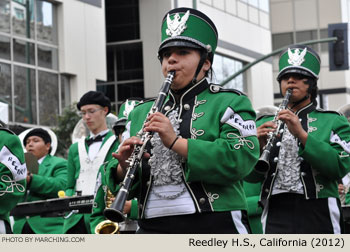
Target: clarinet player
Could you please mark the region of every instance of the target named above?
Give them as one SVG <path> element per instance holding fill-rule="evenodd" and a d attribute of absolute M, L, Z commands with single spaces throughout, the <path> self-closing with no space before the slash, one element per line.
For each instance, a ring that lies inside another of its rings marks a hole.
<path fill-rule="evenodd" d="M 247 220 L 247 207 L 241 181 L 251 171 L 259 156 L 259 149 L 255 123 L 255 113 L 248 98 L 238 91 L 225 89 L 217 85 L 209 84 L 206 78 L 210 73 L 214 55 L 218 40 L 216 27 L 206 15 L 197 10 L 186 8 L 178 8 L 167 12 L 162 23 L 162 40 L 158 53 L 164 78 L 168 72 L 176 71 L 169 94 L 160 112 L 151 114 L 144 125 L 144 131 L 154 133 L 136 176 L 134 184 L 129 193 L 129 199 L 137 195 L 139 206 L 138 233 L 249 233 L 250 229 Z M 143 122 L 154 101 L 147 101 L 136 106 L 129 116 L 126 127 L 132 137 L 124 141 L 115 157 L 114 165 L 109 166 L 111 177 L 106 180 L 113 183 L 108 186 L 114 187 L 122 180 L 128 166 L 127 160 L 133 152 L 135 144 L 142 145 L 141 139 L 134 136 L 143 126 Z"/>
<path fill-rule="evenodd" d="M 276 116 L 278 121 L 282 123 L 270 152 L 268 160 L 269 168 L 264 170 L 259 165 L 259 161 L 253 172 L 245 179 L 252 182 L 263 180 L 263 184 L 260 199 L 263 206 L 262 222 L 264 233 L 274 234 L 289 233 L 297 234 L 306 233 L 343 233 L 341 209 L 336 181 L 349 172 L 350 164 L 350 128 L 346 118 L 336 112 L 317 109 L 317 103 L 316 99 L 318 91 L 317 84 L 321 65 L 319 55 L 312 49 L 306 46 L 293 45 L 281 53 L 279 60 L 279 73 L 277 79 L 279 83 L 281 95 L 285 95 L 288 89 L 293 90 L 286 109 L 282 109 Z M 268 135 L 276 130 L 276 123 L 272 122 L 273 116 L 268 116 L 257 120 L 257 132 L 261 148 L 265 146 L 268 140 Z"/>

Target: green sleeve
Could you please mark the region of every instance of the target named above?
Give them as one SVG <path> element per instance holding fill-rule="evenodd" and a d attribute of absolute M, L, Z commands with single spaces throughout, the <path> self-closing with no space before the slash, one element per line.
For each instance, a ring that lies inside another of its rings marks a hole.
<path fill-rule="evenodd" d="M 304 149 L 301 144 L 299 151 L 299 155 L 305 159 L 313 168 L 317 173 L 332 180 L 335 180 L 343 177 L 349 172 L 350 168 L 350 157 L 349 153 L 350 149 L 350 128 L 348 123 L 345 117 L 341 116 L 337 116 L 335 119 L 327 123 L 332 123 L 332 132 L 334 138 L 339 140 L 331 140 L 328 142 L 321 141 L 316 137 L 309 133 L 307 139 Z M 332 135 L 330 135 L 330 140 L 332 137 Z"/>
<path fill-rule="evenodd" d="M 137 199 L 132 199 L 131 202 L 131 211 L 128 217 L 131 219 L 137 219 L 138 217 L 138 203 Z"/>
<path fill-rule="evenodd" d="M 33 174 L 32 180 L 29 188 L 31 192 L 38 194 L 42 194 L 49 197 L 55 198 L 58 197 L 57 192 L 65 189 L 67 177 L 67 161 L 63 159 L 55 157 L 52 157 L 52 166 L 55 166 L 51 176 Z"/>
<path fill-rule="evenodd" d="M 188 155 L 187 164 L 185 168 L 185 172 L 186 180 L 190 182 L 201 181 L 211 184 L 230 184 L 243 178 L 252 170 L 259 157 L 259 143 L 256 135 L 242 136 L 239 130 L 227 123 L 221 123 L 219 137 L 213 141 L 209 141 L 198 139 L 188 139 Z M 253 121 L 255 127 L 255 113 L 251 106 L 249 99 L 243 95 L 231 100 L 230 108 L 245 121 L 249 120 Z"/>
<path fill-rule="evenodd" d="M 79 144 L 75 143 L 70 147 L 68 157 L 67 178 L 66 191 L 66 196 L 73 196 L 75 192 L 76 180 L 76 176 L 80 170 L 80 167 L 76 167 L 79 165 L 79 160 L 78 145 Z"/>
<path fill-rule="evenodd" d="M 350 205 L 350 191 L 348 191 L 347 195 L 346 193 L 345 203 L 346 205 Z"/>
<path fill-rule="evenodd" d="M 262 209 L 258 204 L 260 196 L 261 188 L 261 183 L 249 183 L 244 181 L 243 184 L 244 191 L 245 193 L 248 206 L 248 216 L 256 216 L 261 214 L 262 213 Z"/>
<path fill-rule="evenodd" d="M 27 172 L 25 162 L 24 155 L 21 143 L 19 139 L 16 135 L 10 133 L 4 130 L 0 130 L 0 152 L 1 150 L 0 160 L 0 219 L 4 219 L 8 220 L 9 211 L 16 206 L 17 203 L 21 200 L 24 195 L 26 191 L 26 176 Z M 9 164 L 9 160 L 11 163 Z M 6 155 L 5 150 L 7 153 Z"/>
<path fill-rule="evenodd" d="M 119 163 L 117 159 L 112 159 L 107 163 L 106 168 L 105 176 L 106 184 L 114 194 L 119 189 L 118 182 L 117 184 L 116 179 L 117 167 Z"/>
<path fill-rule="evenodd" d="M 101 222 L 105 220 L 105 218 L 103 214 L 103 212 L 106 206 L 105 203 L 105 189 L 104 191 L 105 183 L 104 178 L 103 165 L 99 168 L 99 172 L 97 176 L 97 184 L 98 186 L 94 200 L 93 206 L 92 213 L 90 217 L 90 221 L 91 233 L 94 234 L 96 226 Z"/>

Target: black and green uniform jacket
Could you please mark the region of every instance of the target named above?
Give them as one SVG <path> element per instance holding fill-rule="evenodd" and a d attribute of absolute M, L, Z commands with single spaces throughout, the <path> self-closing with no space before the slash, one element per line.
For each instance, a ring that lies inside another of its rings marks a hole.
<path fill-rule="evenodd" d="M 171 110 L 179 109 L 180 127 L 180 133 L 181 137 L 188 139 L 188 158 L 182 166 L 183 170 L 182 176 L 186 186 L 195 204 L 197 212 L 229 211 L 236 210 L 246 210 L 247 206 L 242 184 L 242 179 L 249 174 L 257 161 L 259 156 L 259 146 L 256 134 L 255 113 L 248 98 L 237 90 L 224 90 L 220 86 L 210 84 L 204 79 L 187 89 L 177 100 L 171 90 L 166 102 L 163 107 L 162 111 L 166 116 Z M 133 189 L 129 194 L 130 198 L 136 197 L 139 201 L 139 214 L 142 219 L 143 211 L 147 202 L 148 193 L 153 180 L 147 160 L 143 160 L 142 167 L 138 172 Z M 153 102 L 144 102 L 135 107 L 129 116 L 130 128 L 130 135 L 134 136 L 140 130 Z M 107 183 L 111 189 L 116 186 L 114 176 L 117 162 L 115 159 L 107 168 Z"/>
<path fill-rule="evenodd" d="M 318 109 L 311 103 L 296 112 L 301 122 L 303 128 L 308 134 L 307 140 L 305 146 L 299 143 L 299 157 L 302 161 L 300 165 L 300 176 L 304 189 L 304 194 L 306 199 L 311 199 L 333 197 L 339 198 L 337 180 L 343 177 L 349 172 L 350 166 L 350 127 L 347 119 L 336 112 Z M 252 182 L 262 180 L 264 181 L 262 188 L 260 199 L 263 206 L 271 193 L 274 181 L 278 172 L 276 169 L 279 150 L 277 143 L 271 151 L 269 163 L 271 168 L 265 173 L 258 172 L 256 169 L 245 179 Z M 270 117 L 264 117 L 257 121 L 257 126 L 274 119 L 271 115 Z M 277 138 L 276 143 L 282 139 L 283 133 Z"/>

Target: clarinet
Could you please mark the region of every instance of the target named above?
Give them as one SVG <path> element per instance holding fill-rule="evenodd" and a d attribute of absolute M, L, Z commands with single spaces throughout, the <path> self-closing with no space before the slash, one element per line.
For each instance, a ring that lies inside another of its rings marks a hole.
<path fill-rule="evenodd" d="M 147 119 L 150 115 L 160 111 L 168 94 L 172 82 L 175 75 L 175 71 L 170 71 L 172 72 L 168 72 L 166 79 L 163 83 L 157 98 L 150 110 L 145 120 L 141 129 L 136 136 L 140 138 L 143 143 L 142 145 L 135 145 L 132 153 L 127 162 L 128 163 L 127 172 L 123 181 L 120 185 L 120 189 L 117 194 L 113 202 L 110 207 L 104 210 L 104 216 L 108 219 L 114 222 L 120 222 L 125 220 L 126 218 L 123 212 L 124 207 L 132 182 L 135 177 L 135 174 L 142 160 L 142 156 L 146 150 L 146 145 L 152 137 L 154 132 L 144 132 L 144 126 L 147 121 Z"/>
<path fill-rule="evenodd" d="M 283 100 L 275 114 L 273 121 L 277 126 L 275 131 L 271 132 L 268 133 L 268 135 L 267 144 L 263 147 L 263 151 L 255 167 L 255 170 L 261 173 L 263 173 L 267 172 L 270 168 L 269 160 L 270 156 L 270 152 L 275 143 L 276 139 L 278 135 L 282 124 L 282 120 L 277 120 L 278 115 L 280 111 L 286 109 L 293 90 L 292 89 L 288 89 L 283 99 Z"/>

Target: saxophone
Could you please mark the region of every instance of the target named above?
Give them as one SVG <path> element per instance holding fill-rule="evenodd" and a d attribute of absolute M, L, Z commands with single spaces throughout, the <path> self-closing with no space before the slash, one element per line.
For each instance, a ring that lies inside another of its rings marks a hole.
<path fill-rule="evenodd" d="M 278 115 L 280 111 L 286 109 L 293 90 L 292 89 L 288 89 L 278 109 L 275 114 L 273 121 L 277 126 L 275 131 L 268 133 L 267 144 L 263 147 L 263 151 L 254 169 L 258 171 L 258 172 L 263 173 L 267 172 L 270 168 L 269 160 L 270 156 L 270 152 L 275 143 L 276 139 L 278 135 L 282 124 L 282 120 L 277 120 Z"/>
<path fill-rule="evenodd" d="M 157 98 L 150 110 L 142 127 L 142 128 L 137 135 L 143 143 L 142 145 L 135 145 L 132 153 L 127 162 L 128 162 L 127 172 L 123 181 L 120 185 L 120 188 L 112 205 L 104 210 L 104 214 L 106 218 L 114 222 L 120 222 L 125 220 L 126 218 L 123 212 L 124 207 L 132 182 L 135 177 L 136 172 L 142 160 L 142 156 L 146 150 L 146 146 L 152 137 L 154 132 L 146 132 L 143 130 L 148 117 L 153 114 L 161 110 L 167 96 L 175 74 L 175 70 L 170 72 L 168 72 L 167 76 L 161 88 Z"/>
<path fill-rule="evenodd" d="M 114 234 L 119 233 L 119 226 L 117 222 L 113 222 L 109 220 L 103 220 L 105 221 L 101 221 L 95 228 L 95 234 Z M 111 205 L 113 201 L 111 200 L 115 197 L 114 196 L 109 189 L 107 189 L 106 196 L 106 200 L 105 205 L 106 203 L 106 208 L 109 208 Z"/>

